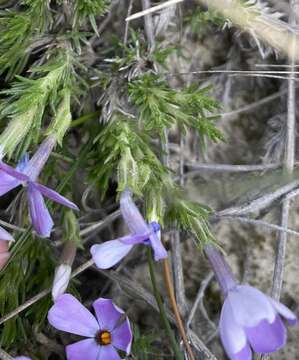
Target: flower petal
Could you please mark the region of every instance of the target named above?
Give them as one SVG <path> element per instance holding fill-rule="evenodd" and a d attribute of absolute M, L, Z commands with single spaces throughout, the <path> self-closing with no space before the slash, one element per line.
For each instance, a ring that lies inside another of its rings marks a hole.
<path fill-rule="evenodd" d="M 230 303 L 234 318 L 237 323 L 242 326 L 249 327 L 253 327 L 259 324 L 263 320 L 268 320 L 269 323 L 273 322 L 275 318 L 276 312 L 265 294 L 253 287 L 246 285 L 239 285 L 235 287 L 235 288 L 228 292 L 227 299 Z"/>
<path fill-rule="evenodd" d="M 121 360 L 121 359 L 117 352 L 114 348 L 113 346 L 109 345 L 107 346 L 103 346 L 101 347 L 99 356 L 97 360 Z"/>
<path fill-rule="evenodd" d="M 0 228 L 0 242 L 3 241 L 14 241 L 14 239 L 6 230 L 1 227 Z"/>
<path fill-rule="evenodd" d="M 12 177 L 13 177 L 18 180 L 22 182 L 26 182 L 30 180 L 28 176 L 24 174 L 10 166 L 0 161 L 0 169 Z"/>
<path fill-rule="evenodd" d="M 281 316 L 287 320 L 289 324 L 293 326 L 297 324 L 298 322 L 298 320 L 295 314 L 283 304 L 275 300 L 270 297 L 268 297 L 269 300 L 275 309 Z"/>
<path fill-rule="evenodd" d="M 82 336 L 93 337 L 95 336 L 99 329 L 99 325 L 95 318 L 76 298 L 69 294 L 64 294 L 59 296 L 54 304 L 51 308 L 48 313 L 48 320 L 51 325 L 57 329 Z"/>
<path fill-rule="evenodd" d="M 28 191 L 29 207 L 32 224 L 38 235 L 42 237 L 49 237 L 53 226 L 53 221 L 46 206 L 43 198 L 41 194 L 32 183 L 28 183 Z"/>
<path fill-rule="evenodd" d="M 34 182 L 33 184 L 36 189 L 40 191 L 43 195 L 52 200 L 63 205 L 75 210 L 79 210 L 79 208 L 72 202 L 66 198 L 61 195 L 57 192 L 41 184 Z"/>
<path fill-rule="evenodd" d="M 20 185 L 20 181 L 9 175 L 3 171 L 0 170 L 0 196 L 1 196 L 5 194 L 19 185 Z"/>
<path fill-rule="evenodd" d="M 128 318 L 127 318 L 123 321 L 121 325 L 115 328 L 112 333 L 112 345 L 118 349 L 124 351 L 128 354 L 129 354 L 131 350 L 132 338 L 133 338 L 130 324 Z"/>
<path fill-rule="evenodd" d="M 245 330 L 248 340 L 254 351 L 260 353 L 264 354 L 274 352 L 284 346 L 286 342 L 286 329 L 279 315 L 277 315 L 274 322 L 270 323 L 266 320 L 259 321 L 259 324 L 253 327 L 246 328 Z"/>
<path fill-rule="evenodd" d="M 13 358 L 16 360 L 31 360 L 31 358 L 24 356 L 18 356 Z"/>
<path fill-rule="evenodd" d="M 124 257 L 128 254 L 131 249 L 132 249 L 133 245 L 124 244 L 120 240 L 114 240 L 108 241 L 102 244 L 93 245 L 90 249 L 91 254 L 94 261 L 97 267 L 101 269 L 107 269 L 112 267 L 120 261 Z"/>
<path fill-rule="evenodd" d="M 111 299 L 99 298 L 93 303 L 93 307 L 101 330 L 107 330 L 111 332 L 114 329 L 121 317 L 124 313 L 124 311 L 116 306 L 112 301 Z"/>
<path fill-rule="evenodd" d="M 152 233 L 152 235 L 150 235 L 149 240 L 154 252 L 154 257 L 155 261 L 158 261 L 162 259 L 167 258 L 168 254 L 161 241 L 161 233 L 160 231 L 157 233 Z"/>
<path fill-rule="evenodd" d="M 98 360 L 98 359 L 100 352 L 101 347 L 98 345 L 94 339 L 87 339 L 80 341 L 70 345 L 66 346 L 66 351 L 67 359 L 70 360 L 80 360 L 84 359 L 89 360 Z"/>
<path fill-rule="evenodd" d="M 226 299 L 224 303 L 222 308 L 219 326 L 221 340 L 224 348 L 228 356 L 232 360 L 252 360 L 252 354 L 249 346 L 247 340 L 245 332 L 241 326 L 237 324 L 234 320 L 233 313 L 230 304 Z"/>

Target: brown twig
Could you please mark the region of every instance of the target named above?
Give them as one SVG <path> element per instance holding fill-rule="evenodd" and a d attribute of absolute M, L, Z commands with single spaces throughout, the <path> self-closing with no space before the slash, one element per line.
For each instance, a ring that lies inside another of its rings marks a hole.
<path fill-rule="evenodd" d="M 165 282 L 166 287 L 170 302 L 172 309 L 174 313 L 178 328 L 180 334 L 184 344 L 190 360 L 195 360 L 193 353 L 188 340 L 180 314 L 178 308 L 175 297 L 175 295 L 173 287 L 171 278 L 170 267 L 168 259 L 167 258 L 163 260 L 163 270 Z"/>

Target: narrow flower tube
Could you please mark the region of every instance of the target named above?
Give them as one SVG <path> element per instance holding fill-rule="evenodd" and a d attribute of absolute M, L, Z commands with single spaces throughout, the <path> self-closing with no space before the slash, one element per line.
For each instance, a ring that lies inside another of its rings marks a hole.
<path fill-rule="evenodd" d="M 68 286 L 71 277 L 72 267 L 73 262 L 75 258 L 77 247 L 75 243 L 71 239 L 65 243 L 60 259 L 60 264 L 56 267 L 55 272 L 52 288 L 52 297 L 54 301 L 61 295 L 65 292 Z"/>
<path fill-rule="evenodd" d="M 216 248 L 210 244 L 205 247 L 205 252 L 214 271 L 217 280 L 221 288 L 225 298 L 221 313 L 219 327 L 221 340 L 224 348 L 230 360 L 252 360 L 252 350 L 257 353 L 266 354 L 274 352 L 281 348 L 285 345 L 287 336 L 286 329 L 282 319 L 285 319 L 290 325 L 294 325 L 298 322 L 296 315 L 284 305 L 276 301 L 255 288 L 248 285 L 239 285 L 236 281 L 231 271 L 229 266 Z"/>
<path fill-rule="evenodd" d="M 142 216 L 139 210 L 133 201 L 131 192 L 127 189 L 123 191 L 120 197 L 120 209 L 125 222 L 129 229 L 132 234 L 145 234 L 150 232 L 149 227 Z M 154 253 L 154 257 L 156 261 L 160 260 L 167 257 L 167 252 L 163 245 L 161 241 L 160 234 L 155 232 L 149 236 L 149 240 L 150 244 L 153 249 Z"/>

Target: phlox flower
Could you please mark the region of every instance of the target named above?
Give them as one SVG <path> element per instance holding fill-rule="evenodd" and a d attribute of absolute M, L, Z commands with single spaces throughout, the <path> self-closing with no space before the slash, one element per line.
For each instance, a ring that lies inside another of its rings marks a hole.
<path fill-rule="evenodd" d="M 122 310 L 115 305 L 110 299 L 99 298 L 92 304 L 95 312 L 95 317 L 74 297 L 69 294 L 63 294 L 58 297 L 48 314 L 48 321 L 56 329 L 86 337 L 88 338 L 67 346 L 66 347 L 67 360 L 80 360 L 84 359 L 93 360 L 121 360 L 117 350 L 125 351 L 128 355 L 131 349 L 132 339 L 132 333 L 129 321 Z"/>
<path fill-rule="evenodd" d="M 205 247 L 205 251 L 211 264 L 221 288 L 224 294 L 225 298 L 221 313 L 219 326 L 221 341 L 230 360 L 252 360 L 252 350 L 257 353 L 266 354 L 274 352 L 286 345 L 287 333 L 283 320 L 284 319 L 291 325 L 295 325 L 297 321 L 296 315 L 284 305 L 268 296 L 252 286 L 246 285 L 239 285 L 236 281 L 228 265 L 220 253 L 213 246 L 209 245 Z"/>
<path fill-rule="evenodd" d="M 93 259 L 98 268 L 105 269 L 111 268 L 130 252 L 134 245 L 139 244 L 143 244 L 149 246 L 151 246 L 154 252 L 154 257 L 156 261 L 167 257 L 167 253 L 160 239 L 160 226 L 158 223 L 154 222 L 147 224 L 134 202 L 133 202 L 131 193 L 129 190 L 125 190 L 120 197 L 120 208 L 122 216 L 131 234 L 100 244 L 93 245 L 90 250 Z"/>
<path fill-rule="evenodd" d="M 42 237 L 49 237 L 53 226 L 53 220 L 45 204 L 43 196 L 63 205 L 73 209 L 78 210 L 78 207 L 72 202 L 48 187 L 38 183 L 37 179 L 51 152 L 56 141 L 54 137 L 49 137 L 40 145 L 33 157 L 29 160 L 28 156 L 24 157 L 15 169 L 1 161 L 0 162 L 0 197 L 20 185 L 25 186 L 28 195 L 29 211 L 32 224 L 37 234 Z"/>

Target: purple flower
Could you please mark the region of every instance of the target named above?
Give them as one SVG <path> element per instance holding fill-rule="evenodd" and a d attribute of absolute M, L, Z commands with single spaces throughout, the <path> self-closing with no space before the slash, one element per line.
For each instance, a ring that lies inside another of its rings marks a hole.
<path fill-rule="evenodd" d="M 134 245 L 139 244 L 150 245 L 153 249 L 154 253 L 154 257 L 156 261 L 167 257 L 167 253 L 160 239 L 160 226 L 158 223 L 154 222 L 147 224 L 133 201 L 130 191 L 126 190 L 120 195 L 120 207 L 121 213 L 131 233 L 130 235 L 111 240 L 99 245 L 93 245 L 90 250 L 94 261 L 97 266 L 102 269 L 106 269 L 110 268 L 120 261 L 124 257 L 127 255 Z"/>
<path fill-rule="evenodd" d="M 31 358 L 24 356 L 18 356 L 13 359 L 17 360 L 31 360 Z"/>
<path fill-rule="evenodd" d="M 67 346 L 66 347 L 67 360 L 80 360 L 84 359 L 93 360 L 120 360 L 117 350 L 125 351 L 129 355 L 132 342 L 132 334 L 129 321 L 122 310 L 117 307 L 110 299 L 99 298 L 93 304 L 96 317 L 91 314 L 76 298 L 69 294 L 64 294 L 58 297 L 48 314 L 48 320 L 51 325 L 57 329 L 78 335 L 83 336 L 88 338 Z"/>
<path fill-rule="evenodd" d="M 27 190 L 29 206 L 29 212 L 33 226 L 38 235 L 42 237 L 49 237 L 53 226 L 53 221 L 45 204 L 43 196 L 45 196 L 56 202 L 73 209 L 78 210 L 78 207 L 73 203 L 53 190 L 36 182 L 37 179 L 49 156 L 54 146 L 56 141 L 54 137 L 48 137 L 39 147 L 30 161 L 27 156 L 24 157 L 15 169 L 0 161 L 0 196 L 1 196 L 18 186 L 23 185 Z"/>
<path fill-rule="evenodd" d="M 228 265 L 225 261 L 220 253 L 213 246 L 209 245 L 205 247 L 205 251 L 214 270 L 216 277 L 225 296 L 225 300 L 222 308 L 219 327 L 221 340 L 227 354 L 231 360 L 252 360 L 252 351 L 263 354 L 271 353 L 276 351 L 285 345 L 287 336 L 286 328 L 282 320 L 283 317 L 290 325 L 295 325 L 297 321 L 296 315 L 284 305 L 276 301 L 255 288 L 248 285 L 238 285 L 235 280 Z"/>

